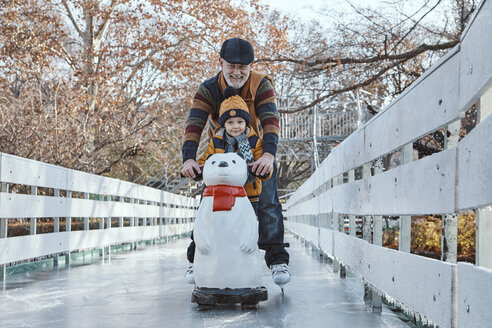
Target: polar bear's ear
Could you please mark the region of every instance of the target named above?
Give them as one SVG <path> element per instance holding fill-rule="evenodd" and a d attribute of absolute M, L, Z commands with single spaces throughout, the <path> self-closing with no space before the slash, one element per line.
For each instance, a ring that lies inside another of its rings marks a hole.
<path fill-rule="evenodd" d="M 243 159 L 244 159 L 244 155 L 240 152 L 237 152 L 236 154 Z"/>
<path fill-rule="evenodd" d="M 209 154 L 206 159 L 207 160 L 212 156 L 215 154 Z"/>

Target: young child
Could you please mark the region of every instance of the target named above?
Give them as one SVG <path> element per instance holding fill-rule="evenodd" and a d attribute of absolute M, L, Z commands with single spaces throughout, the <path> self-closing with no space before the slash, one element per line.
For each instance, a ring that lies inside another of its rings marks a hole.
<path fill-rule="evenodd" d="M 240 153 L 248 165 L 250 165 L 263 155 L 263 141 L 256 133 L 250 124 L 251 120 L 247 105 L 244 101 L 237 93 L 236 89 L 232 87 L 227 87 L 223 92 L 225 99 L 221 104 L 219 112 L 219 122 L 220 126 L 216 128 L 205 152 L 197 162 L 199 165 L 203 165 L 209 156 L 217 153 L 236 152 Z M 249 170 L 248 179 L 244 187 L 247 195 L 256 213 L 257 213 L 259 197 L 262 190 L 262 180 L 267 180 L 272 174 L 272 170 L 266 177 L 258 177 Z M 190 283 L 194 283 L 193 261 L 194 261 L 195 244 L 193 240 L 188 247 L 187 257 L 190 264 L 188 269 L 185 274 L 186 280 Z"/>
<path fill-rule="evenodd" d="M 250 115 L 246 104 L 242 98 L 238 95 L 236 89 L 232 87 L 227 87 L 224 91 L 225 100 L 221 104 L 219 112 L 219 122 L 220 126 L 216 128 L 205 152 L 197 162 L 202 166 L 210 155 L 218 153 L 237 152 L 243 157 L 248 165 L 250 165 L 263 155 L 263 141 L 255 132 L 250 123 Z M 262 180 L 266 180 L 271 176 L 272 171 L 265 177 L 257 177 L 250 171 L 247 182 L 244 187 L 251 203 L 256 213 L 258 206 L 259 196 L 262 190 Z"/>

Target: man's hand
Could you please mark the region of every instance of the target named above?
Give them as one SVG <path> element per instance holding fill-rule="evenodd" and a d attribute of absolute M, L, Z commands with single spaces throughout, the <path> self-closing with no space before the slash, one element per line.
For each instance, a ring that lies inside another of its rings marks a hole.
<path fill-rule="evenodd" d="M 199 174 L 201 173 L 201 166 L 193 159 L 189 159 L 184 162 L 183 167 L 181 171 L 181 174 L 186 177 L 194 179 L 196 176 L 194 170 Z"/>
<path fill-rule="evenodd" d="M 260 176 L 264 176 L 266 175 L 273 169 L 274 157 L 272 154 L 268 153 L 265 152 L 258 160 L 253 163 L 252 164 L 252 170 L 255 175 Z"/>

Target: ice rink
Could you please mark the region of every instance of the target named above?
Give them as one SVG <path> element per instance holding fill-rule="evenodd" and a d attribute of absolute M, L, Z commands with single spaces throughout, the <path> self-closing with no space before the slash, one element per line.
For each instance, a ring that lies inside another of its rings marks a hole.
<path fill-rule="evenodd" d="M 183 276 L 187 267 L 186 250 L 189 239 L 183 238 L 129 252 L 117 253 L 89 265 L 74 266 L 53 271 L 33 272 L 8 276 L 5 290 L 0 291 L 0 328 L 13 327 L 99 327 L 103 328 L 146 327 L 335 327 L 408 327 L 397 315 L 384 305 L 381 315 L 366 309 L 363 299 L 363 284 L 359 278 L 348 274 L 346 279 L 341 279 L 333 271 L 332 265 L 320 260 L 315 251 L 290 234 L 286 234 L 286 241 L 292 245 L 288 250 L 291 256 L 290 267 L 293 275 L 292 280 L 286 287 L 284 296 L 271 279 L 270 272 L 265 265 L 263 283 L 268 288 L 269 300 L 260 303 L 259 310 L 243 311 L 239 305 L 221 305 L 210 311 L 197 312 L 197 305 L 190 302 L 193 286 L 186 283 Z"/>

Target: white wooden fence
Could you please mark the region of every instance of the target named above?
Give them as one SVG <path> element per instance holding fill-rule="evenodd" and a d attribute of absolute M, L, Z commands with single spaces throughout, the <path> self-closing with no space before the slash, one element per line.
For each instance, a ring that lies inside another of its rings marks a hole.
<path fill-rule="evenodd" d="M 192 220 L 199 204 L 199 199 L 186 197 L 140 185 L 68 169 L 6 154 L 0 153 L 0 181 L 2 188 L 0 195 L 0 274 L 5 280 L 5 265 L 11 263 L 29 259 L 87 249 L 103 248 L 112 245 L 137 242 L 143 240 L 153 240 L 161 237 L 178 235 L 192 231 Z M 31 221 L 30 235 L 12 237 L 8 237 L 8 220 L 27 218 Z M 36 234 L 36 218 L 54 218 L 54 233 Z M 85 230 L 71 231 L 71 218 L 82 218 Z M 9 193 L 9 186 L 13 184 L 20 185 L 29 190 L 31 194 Z M 100 224 L 99 229 L 89 230 L 89 218 L 98 218 Z M 66 218 L 66 231 L 60 232 L 60 218 Z M 54 196 L 41 195 L 41 190 L 46 191 Z"/>
<path fill-rule="evenodd" d="M 492 210 L 492 114 L 492 59 L 492 0 L 482 2 L 463 35 L 461 42 L 393 102 L 334 149 L 317 170 L 292 196 L 286 204 L 286 227 L 314 244 L 335 258 L 336 263 L 348 266 L 360 274 L 371 286 L 402 303 L 441 327 L 490 327 L 492 320 Z M 410 254 L 410 229 L 411 215 L 442 214 L 443 222 L 443 239 L 446 243 L 449 263 Z M 469 208 L 477 211 L 477 265 L 454 262 L 452 249 L 456 247 L 456 214 Z M 412 159 L 412 142 L 443 127 L 447 127 L 450 133 L 445 150 L 419 160 Z M 382 216 L 400 216 L 400 251 L 382 247 Z M 479 124 L 464 138 L 458 142 L 459 124 L 464 112 L 477 102 L 479 107 Z M 399 150 L 403 157 L 403 164 L 383 172 L 379 164 L 382 157 Z M 366 223 L 372 224 L 372 231 L 364 233 L 370 242 L 355 237 L 355 216 L 363 216 Z M 343 232 L 343 219 L 348 216 L 350 224 L 349 236 Z M 354 170 L 362 170 L 362 179 L 355 180 Z"/>

